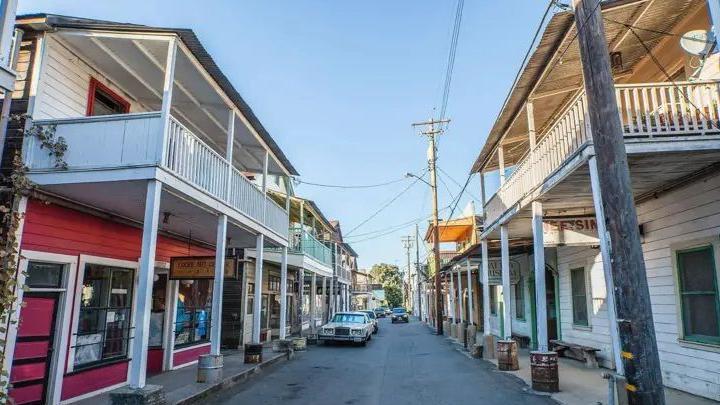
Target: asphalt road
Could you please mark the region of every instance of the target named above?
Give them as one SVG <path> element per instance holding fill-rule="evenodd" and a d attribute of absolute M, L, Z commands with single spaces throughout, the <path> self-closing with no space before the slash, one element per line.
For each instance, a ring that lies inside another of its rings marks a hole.
<path fill-rule="evenodd" d="M 283 363 L 212 399 L 207 403 L 236 404 L 287 404 L 291 405 L 356 404 L 362 405 L 441 404 L 556 404 L 551 399 L 526 392 L 526 387 L 519 379 L 495 370 L 494 366 L 484 361 L 469 358 L 443 337 L 433 335 L 426 326 L 416 321 L 406 324 L 392 324 L 386 319 L 381 319 L 380 332 L 364 347 L 337 344 L 329 346 L 310 346 L 307 352 L 299 353 L 293 361 Z"/>

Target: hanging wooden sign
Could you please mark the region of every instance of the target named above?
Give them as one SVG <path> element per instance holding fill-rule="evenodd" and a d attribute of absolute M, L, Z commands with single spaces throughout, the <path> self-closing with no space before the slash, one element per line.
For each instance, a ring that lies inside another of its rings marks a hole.
<path fill-rule="evenodd" d="M 188 256 L 186 257 L 175 257 L 171 258 L 169 275 L 169 279 L 175 280 L 194 279 L 210 279 L 214 278 L 215 270 L 215 256 Z M 226 257 L 224 269 L 224 277 L 233 277 L 235 273 L 235 257 Z"/>
<path fill-rule="evenodd" d="M 562 218 L 545 218 L 543 222 L 543 233 L 544 243 L 546 246 L 571 245 L 595 245 L 599 244 L 597 229 L 597 223 L 594 216 L 586 216 L 584 217 Z"/>

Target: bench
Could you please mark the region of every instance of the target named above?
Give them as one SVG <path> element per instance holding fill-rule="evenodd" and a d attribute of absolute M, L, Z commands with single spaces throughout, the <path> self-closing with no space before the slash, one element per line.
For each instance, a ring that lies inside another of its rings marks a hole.
<path fill-rule="evenodd" d="M 518 344 L 519 348 L 529 348 L 531 344 L 531 340 L 530 337 L 513 334 L 512 339 L 519 343 Z"/>
<path fill-rule="evenodd" d="M 558 340 L 550 340 L 550 349 L 558 353 L 558 357 L 569 357 L 584 362 L 587 368 L 598 368 L 597 353 L 600 349 Z"/>

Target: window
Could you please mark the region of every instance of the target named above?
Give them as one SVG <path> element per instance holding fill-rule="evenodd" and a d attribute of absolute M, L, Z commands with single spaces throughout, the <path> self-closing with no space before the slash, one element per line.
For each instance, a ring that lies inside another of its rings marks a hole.
<path fill-rule="evenodd" d="M 95 79 L 91 78 L 89 87 L 87 111 L 86 110 L 87 116 L 94 116 L 118 114 L 122 114 L 129 113 L 130 105 L 128 101 L 123 98 L 106 86 Z"/>
<path fill-rule="evenodd" d="M 128 341 L 130 338 L 132 297 L 133 291 L 134 270 L 95 264 L 86 264 L 84 271 L 83 284 L 80 297 L 80 305 L 74 363 L 77 368 L 127 356 Z"/>
<path fill-rule="evenodd" d="M 677 259 L 684 339 L 708 343 L 720 344 L 720 330 L 718 290 L 714 257 L 714 250 L 712 246 L 706 246 L 692 249 L 677 252 Z"/>
<path fill-rule="evenodd" d="M 497 315 L 498 311 L 497 296 L 497 290 L 498 286 L 494 285 L 490 285 L 489 287 L 490 297 L 490 311 L 491 315 Z"/>
<path fill-rule="evenodd" d="M 585 272 L 585 267 L 571 269 L 571 285 L 573 314 L 573 324 L 583 326 L 589 326 L 589 320 L 587 306 L 587 296 Z"/>
<path fill-rule="evenodd" d="M 64 265 L 60 264 L 39 262 L 32 261 L 28 263 L 26 283 L 27 286 L 33 288 L 61 288 Z"/>
<path fill-rule="evenodd" d="M 168 281 L 168 274 L 156 274 L 152 290 L 152 303 L 149 336 L 149 346 L 154 347 L 161 347 L 162 343 L 164 322 L 166 307 L 166 293 Z"/>
<path fill-rule="evenodd" d="M 523 279 L 524 278 L 520 277 L 517 284 L 514 285 L 515 314 L 516 320 L 525 320 L 525 305 L 524 288 Z"/>
<path fill-rule="evenodd" d="M 180 280 L 178 292 L 175 326 L 175 348 L 199 343 L 209 341 L 210 335 L 213 279 L 198 279 L 196 280 Z"/>

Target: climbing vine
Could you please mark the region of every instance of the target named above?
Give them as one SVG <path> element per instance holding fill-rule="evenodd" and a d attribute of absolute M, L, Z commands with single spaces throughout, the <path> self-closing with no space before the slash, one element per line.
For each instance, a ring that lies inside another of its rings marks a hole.
<path fill-rule="evenodd" d="M 11 167 L 0 178 L 0 261 L 1 265 L 0 272 L 0 366 L 5 364 L 6 340 L 9 327 L 18 322 L 11 319 L 16 309 L 17 288 L 27 289 L 24 284 L 19 284 L 18 264 L 20 257 L 18 238 L 19 228 L 23 218 L 19 208 L 22 198 L 31 195 L 36 187 L 27 176 L 27 169 L 24 165 L 20 154 L 17 150 L 12 159 Z M 39 143 L 40 149 L 46 150 L 54 161 L 54 167 L 61 169 L 67 169 L 67 164 L 64 159 L 67 145 L 63 137 L 56 137 L 56 126 L 32 126 L 27 129 L 22 129 L 25 122 L 29 117 L 25 114 L 19 114 L 10 116 L 10 122 L 20 127 L 14 131 L 23 137 L 34 137 Z M 3 367 L 0 371 L 0 403 L 6 403 L 9 399 L 7 393 L 9 382 L 9 371 Z"/>

